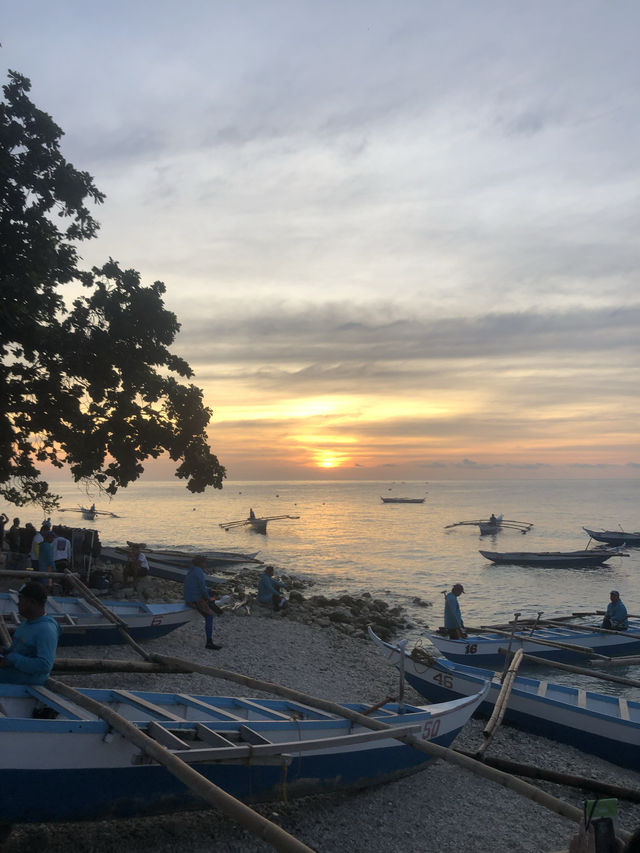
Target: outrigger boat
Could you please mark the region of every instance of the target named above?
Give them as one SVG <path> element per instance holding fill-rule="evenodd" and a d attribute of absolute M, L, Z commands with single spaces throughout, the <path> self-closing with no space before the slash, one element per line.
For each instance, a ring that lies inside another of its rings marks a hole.
<path fill-rule="evenodd" d="M 251 516 L 243 520 L 221 523 L 218 526 L 226 531 L 247 526 L 257 533 L 266 534 L 268 522 L 274 520 L 290 519 L 295 520 L 300 518 L 298 515 L 283 515 L 268 517 L 261 517 Z"/>
<path fill-rule="evenodd" d="M 234 797 L 253 802 L 369 786 L 420 770 L 429 762 L 430 756 L 394 738 L 409 734 L 445 746 L 450 745 L 482 700 L 487 688 L 482 684 L 475 695 L 436 705 L 387 704 L 371 709 L 361 704 L 344 705 L 393 727 L 393 733 L 370 730 L 336 714 L 320 711 L 299 702 L 277 699 L 254 699 L 106 689 L 83 689 L 78 692 L 108 706 Z M 3 784 L 0 805 L 0 823 L 92 820 L 153 814 L 205 807 L 203 801 L 159 763 L 93 713 L 45 686 L 0 685 L 0 774 Z"/>
<path fill-rule="evenodd" d="M 584 662 L 589 659 L 589 653 L 609 657 L 620 657 L 640 654 L 640 619 L 630 618 L 628 631 L 614 631 L 583 623 L 577 624 L 574 616 L 543 620 L 527 620 L 521 623 L 516 621 L 501 625 L 489 626 L 484 629 L 467 629 L 467 638 L 455 640 L 438 631 L 427 631 L 423 634 L 447 660 L 467 665 L 490 668 L 503 668 L 506 656 L 499 651 L 509 644 L 512 653 L 521 648 L 525 653 L 546 660 L 568 663 Z M 574 623 L 570 624 L 569 619 L 573 619 Z"/>
<path fill-rule="evenodd" d="M 503 719 L 523 730 L 567 744 L 621 766 L 637 770 L 640 765 L 640 703 L 623 697 L 599 693 L 516 675 Z M 407 681 L 421 695 L 434 702 L 473 695 L 484 685 L 489 685 L 489 691 L 477 710 L 479 714 L 489 716 L 502 689 L 501 673 L 432 658 L 417 648 L 410 653 L 403 648 L 384 642 L 369 628 L 369 634 L 389 662 L 399 667 Z"/>
<path fill-rule="evenodd" d="M 564 552 L 559 551 L 553 552 L 494 552 L 480 549 L 479 553 L 488 560 L 496 564 L 506 564 L 533 567 L 581 567 L 596 566 L 604 563 L 613 557 L 620 556 L 629 556 L 619 549 L 613 549 L 598 548 Z"/>
<path fill-rule="evenodd" d="M 497 516 L 493 516 L 488 519 L 478 519 L 458 522 L 446 525 L 444 529 L 449 529 L 461 526 L 477 526 L 481 535 L 487 535 L 494 534 L 503 529 L 517 530 L 523 534 L 527 533 L 534 525 L 532 523 L 506 519 L 501 514 Z"/>
<path fill-rule="evenodd" d="M 44 611 L 56 620 L 62 629 L 59 645 L 67 646 L 120 644 L 126 641 L 115 625 L 104 614 L 81 597 L 48 596 Z M 126 631 L 137 641 L 154 639 L 165 635 L 190 621 L 193 610 L 182 603 L 169 604 L 119 600 L 102 602 L 125 624 Z M 0 612 L 10 633 L 19 625 L 21 620 L 18 613 L 18 592 L 12 591 L 0 594 Z"/>
<path fill-rule="evenodd" d="M 97 510 L 93 504 L 91 507 L 87 507 L 81 506 L 77 508 L 63 508 L 58 511 L 63 512 L 80 512 L 83 519 L 92 521 L 95 520 L 97 516 L 104 516 L 114 518 L 121 518 L 121 516 L 109 511 L 105 511 Z"/>
<path fill-rule="evenodd" d="M 633 546 L 640 546 L 640 531 L 631 532 L 617 531 L 596 531 L 583 527 L 583 530 L 593 539 L 597 541 L 620 547 Z"/>
<path fill-rule="evenodd" d="M 421 504 L 425 502 L 425 497 L 420 498 L 398 497 L 381 497 L 381 501 L 386 504 L 392 503 L 397 504 Z"/>

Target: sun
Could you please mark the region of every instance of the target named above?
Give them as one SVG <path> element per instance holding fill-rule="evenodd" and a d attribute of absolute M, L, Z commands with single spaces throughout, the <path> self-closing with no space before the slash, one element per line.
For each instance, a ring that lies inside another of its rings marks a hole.
<path fill-rule="evenodd" d="M 342 455 L 334 452 L 320 451 L 315 454 L 315 462 L 318 467 L 328 469 L 339 467 L 343 464 L 345 457 Z"/>

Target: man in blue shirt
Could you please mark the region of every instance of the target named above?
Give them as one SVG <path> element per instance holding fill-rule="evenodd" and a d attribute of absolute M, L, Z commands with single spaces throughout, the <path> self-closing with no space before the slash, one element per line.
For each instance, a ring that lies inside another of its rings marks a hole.
<path fill-rule="evenodd" d="M 264 605 L 272 606 L 275 612 L 285 607 L 287 603 L 286 598 L 281 594 L 284 584 L 280 581 L 273 579 L 274 570 L 273 566 L 266 566 L 264 571 L 259 580 L 258 589 L 258 602 Z"/>
<path fill-rule="evenodd" d="M 458 601 L 459 595 L 465 592 L 461 583 L 456 583 L 452 588 L 451 592 L 445 594 L 444 621 L 444 626 L 446 631 L 451 639 L 458 639 L 466 637 L 464 626 Z"/>
<path fill-rule="evenodd" d="M 40 583 L 32 581 L 23 585 L 19 591 L 18 607 L 19 613 L 23 620 L 15 631 L 12 645 L 0 656 L 0 683 L 43 685 L 47 680 L 54 664 L 59 636 L 61 632 L 60 627 L 53 617 L 45 614 L 45 607 L 47 596 L 45 587 Z"/>
<path fill-rule="evenodd" d="M 202 615 L 205 621 L 205 631 L 206 639 L 205 648 L 218 651 L 222 646 L 214 643 L 212 638 L 213 624 L 213 612 L 209 604 L 209 595 L 203 570 L 206 566 L 205 557 L 195 556 L 185 578 L 184 587 L 184 599 L 186 604 L 193 608 Z"/>
<path fill-rule="evenodd" d="M 607 607 L 606 613 L 602 623 L 602 628 L 617 631 L 623 631 L 628 629 L 627 609 L 620 599 L 618 590 L 612 590 L 610 594 L 610 602 Z"/>

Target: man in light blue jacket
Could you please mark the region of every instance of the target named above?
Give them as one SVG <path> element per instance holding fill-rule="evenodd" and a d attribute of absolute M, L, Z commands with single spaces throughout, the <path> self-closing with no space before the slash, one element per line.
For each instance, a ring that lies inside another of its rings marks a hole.
<path fill-rule="evenodd" d="M 618 631 L 624 631 L 628 629 L 628 619 L 627 610 L 621 599 L 617 590 L 612 590 L 610 594 L 610 602 L 607 607 L 606 613 L 602 623 L 602 628 Z"/>
<path fill-rule="evenodd" d="M 455 583 L 450 593 L 445 594 L 444 621 L 444 626 L 448 634 L 451 639 L 458 639 L 466 637 L 466 631 L 465 631 L 458 600 L 459 595 L 464 593 L 464 589 L 461 583 Z"/>
<path fill-rule="evenodd" d="M 12 644 L 0 657 L 0 683 L 25 684 L 41 685 L 47 681 L 54 663 L 61 629 L 53 617 L 45 614 L 47 595 L 45 587 L 40 582 L 30 581 L 22 586 L 19 592 L 18 607 L 19 613 L 23 620 L 15 631 Z"/>

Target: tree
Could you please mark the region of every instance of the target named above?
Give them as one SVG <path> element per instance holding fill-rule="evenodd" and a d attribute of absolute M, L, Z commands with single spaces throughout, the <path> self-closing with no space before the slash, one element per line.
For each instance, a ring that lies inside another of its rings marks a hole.
<path fill-rule="evenodd" d="M 93 238 L 99 228 L 85 204 L 105 200 L 88 173 L 76 170 L 60 153 L 61 129 L 29 100 L 30 80 L 10 70 L 0 113 L 0 495 L 17 506 L 35 501 L 48 510 L 59 502 L 43 479 L 37 464 L 47 462 L 58 468 L 68 466 L 75 480 L 92 481 L 111 495 L 143 474 L 143 462 L 167 452 L 177 464 L 176 476 L 185 479 L 188 490 L 201 493 L 208 485 L 220 489 L 226 472 L 207 444 L 206 428 L 211 416 L 199 389 L 178 379 L 194 375 L 188 364 L 169 350 L 180 327 L 175 315 L 164 308 L 162 281 L 144 287 L 136 270 L 124 270 L 113 260 L 89 271 L 78 269 L 77 242 Z M 83 285 L 82 296 L 64 301 L 64 286 L 74 282 Z"/>

